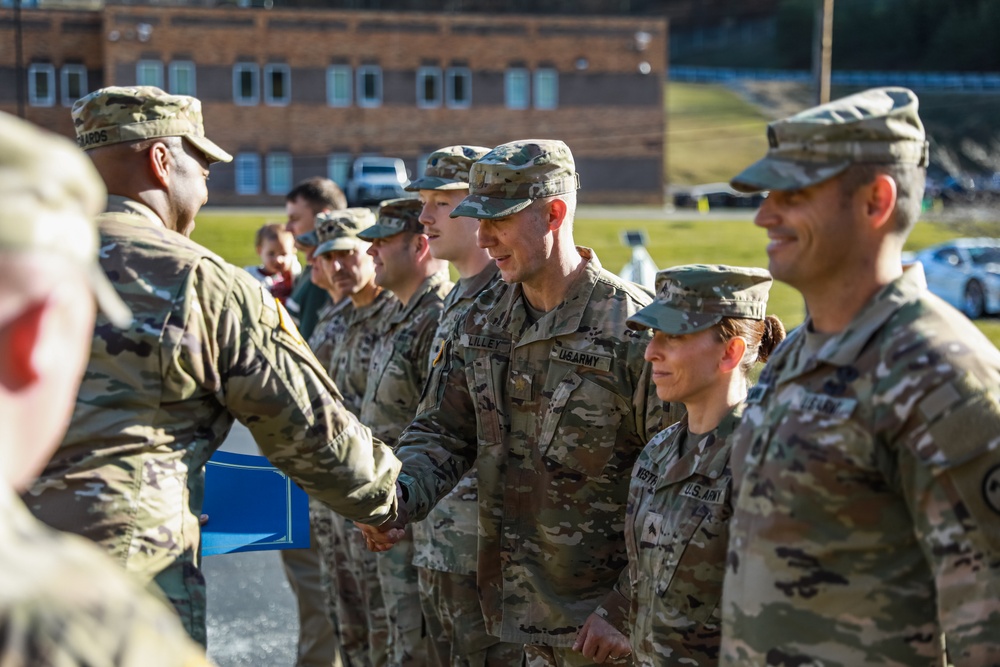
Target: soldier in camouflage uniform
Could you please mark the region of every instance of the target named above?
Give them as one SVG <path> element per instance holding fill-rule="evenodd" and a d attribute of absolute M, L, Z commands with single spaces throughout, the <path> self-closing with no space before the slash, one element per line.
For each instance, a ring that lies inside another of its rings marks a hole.
<path fill-rule="evenodd" d="M 625 523 L 629 566 L 619 582 L 620 603 L 629 607 L 629 625 L 635 663 L 642 667 L 675 664 L 710 667 L 717 665 L 721 630 L 721 597 L 728 537 L 728 521 L 732 513 L 729 435 L 739 423 L 749 383 L 748 375 L 758 361 L 765 361 L 785 334 L 778 318 L 764 316 L 771 276 L 762 269 L 721 266 L 687 265 L 659 272 L 656 300 L 627 321 L 631 327 L 655 331 L 644 355 L 651 363 L 658 396 L 665 401 L 683 403 L 687 411 L 683 419 L 655 436 L 641 453 L 633 470 Z"/>
<path fill-rule="evenodd" d="M 480 218 L 479 240 L 495 259 L 504 281 L 478 298 L 442 352 L 443 371 L 426 387 L 427 407 L 400 436 L 397 453 L 406 466 L 400 478 L 400 495 L 410 520 L 419 520 L 453 488 L 476 460 L 479 465 L 479 590 L 489 632 L 505 641 L 524 644 L 531 665 L 593 664 L 593 659 L 572 651 L 578 630 L 594 615 L 627 564 L 622 524 L 631 468 L 645 443 L 662 428 L 663 411 L 642 354 L 650 334 L 629 330 L 625 321 L 649 302 L 649 293 L 604 271 L 592 250 L 573 245 L 572 225 L 578 179 L 570 149 L 560 141 L 529 140 L 500 145 L 472 166 L 469 195 L 451 215 Z M 372 548 L 385 549 L 402 531 L 366 529 Z M 586 650 L 606 653 L 602 628 L 596 627 Z M 625 617 L 613 621 L 624 628 Z"/>
<path fill-rule="evenodd" d="M 343 290 L 341 285 L 330 283 L 325 271 L 318 268 L 310 275 L 313 283 L 324 288 L 330 297 L 330 303 L 326 304 L 318 313 L 318 320 L 308 341 L 310 347 L 324 368 L 329 368 L 333 346 L 343 334 L 346 328 L 347 315 L 350 309 L 351 301 Z M 305 250 L 308 256 L 312 258 L 319 243 L 319 229 L 335 224 L 333 216 L 329 213 L 321 213 L 315 216 L 315 228 L 306 234 L 296 237 L 295 241 L 297 246 Z"/>
<path fill-rule="evenodd" d="M 346 321 L 342 334 L 331 349 L 329 373 L 343 393 L 345 405 L 356 415 L 360 415 L 375 344 L 384 334 L 389 318 L 398 306 L 398 299 L 375 283 L 374 261 L 366 252 L 370 244 L 357 236 L 376 222 L 375 217 L 368 208 L 352 208 L 332 213 L 317 226 L 318 244 L 315 252 L 317 268 L 324 272 L 330 285 L 347 294 L 351 304 L 344 313 Z M 321 507 L 311 518 L 316 528 L 324 561 L 334 580 L 333 587 L 337 595 L 336 612 L 341 642 L 347 662 L 354 667 L 386 665 L 388 660 L 388 628 L 375 555 L 366 550 L 362 535 L 352 522 Z"/>
<path fill-rule="evenodd" d="M 400 303 L 389 318 L 385 331 L 375 344 L 360 419 L 386 444 L 392 445 L 416 414 L 418 402 L 428 374 L 427 362 L 445 296 L 451 288 L 446 263 L 432 257 L 419 218 L 421 203 L 416 199 L 394 199 L 381 203 L 377 223 L 359 233 L 359 237 L 371 243 L 368 253 L 374 258 L 376 284 L 393 292 Z M 377 555 L 378 574 L 389 628 L 389 664 L 395 667 L 425 667 L 428 663 L 427 640 L 419 598 L 417 572 L 413 562 L 413 542 L 410 534 L 393 551 Z"/>
<path fill-rule="evenodd" d="M 915 94 L 903 88 L 871 89 L 770 124 L 768 154 L 732 180 L 741 191 L 770 190 L 755 223 L 767 231 L 770 273 L 802 292 L 810 316 L 775 353 L 749 397 L 742 424 L 734 434 L 732 462 L 737 488 L 724 590 L 722 665 L 931 665 L 980 666 L 1000 663 L 1000 354 L 965 317 L 928 292 L 921 266 L 901 267 L 902 246 L 920 211 L 928 152 Z"/>
<path fill-rule="evenodd" d="M 523 657 L 523 646 L 502 641 L 487 632 L 476 582 L 476 562 L 478 550 L 478 499 L 476 471 L 474 465 L 450 493 L 435 506 L 424 520 L 413 524 L 414 550 L 413 562 L 418 568 L 420 600 L 427 628 L 430 664 L 442 667 L 520 667 Z M 430 363 L 431 373 L 439 372 L 443 366 L 438 358 L 446 341 L 479 295 L 500 280 L 499 272 L 486 250 L 478 246 L 478 220 L 466 217 L 450 218 L 450 214 L 468 193 L 469 173 L 472 163 L 490 152 L 488 148 L 472 146 L 450 146 L 431 153 L 423 176 L 412 181 L 405 189 L 418 192 L 422 207 L 420 216 L 433 256 L 451 262 L 459 274 L 459 281 L 445 298 L 431 349 Z"/>
<path fill-rule="evenodd" d="M 72 110 L 79 143 L 88 150 L 110 193 L 107 212 L 97 220 L 102 245 L 101 266 L 136 317 L 131 327 L 119 331 L 98 317 L 87 371 L 64 442 L 25 499 L 33 513 L 51 525 L 79 533 L 103 545 L 122 566 L 168 595 L 194 639 L 205 642 L 204 580 L 198 568 L 205 462 L 222 442 L 236 418 L 250 429 L 263 453 L 308 492 L 345 515 L 368 521 L 383 521 L 394 516 L 394 481 L 399 462 L 342 404 L 339 393 L 307 347 L 282 306 L 248 274 L 186 238 L 207 192 L 205 183 L 210 163 L 231 157 L 205 137 L 198 99 L 167 94 L 155 87 L 114 87 L 99 90 L 77 101 Z"/>
<path fill-rule="evenodd" d="M 0 651 L 0 665 L 22 665 L 172 667 L 207 665 L 203 650 L 188 638 L 170 607 L 144 590 L 89 541 L 54 531 L 33 518 L 16 493 L 27 487 L 61 439 L 86 362 L 88 345 L 95 317 L 94 297 L 113 326 L 128 327 L 132 316 L 98 267 L 98 237 L 93 220 L 104 204 L 105 188 L 94 168 L 71 143 L 0 112 L 0 302 L 0 473 Z"/>

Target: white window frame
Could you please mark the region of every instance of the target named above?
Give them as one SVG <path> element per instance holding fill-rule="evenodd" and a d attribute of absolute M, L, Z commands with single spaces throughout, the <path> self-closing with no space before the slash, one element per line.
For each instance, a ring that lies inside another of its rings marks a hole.
<path fill-rule="evenodd" d="M 289 65 L 284 63 L 270 63 L 265 65 L 263 69 L 264 97 L 265 104 L 272 106 L 287 106 L 291 100 L 291 69 Z M 285 81 L 285 86 L 284 95 L 280 97 L 275 97 L 273 89 L 273 80 L 272 78 L 275 73 L 282 73 Z"/>
<path fill-rule="evenodd" d="M 56 82 L 55 77 L 55 69 L 53 65 L 49 63 L 33 63 L 28 66 L 27 74 L 28 80 L 28 97 L 30 106 L 46 107 L 50 107 L 54 105 L 56 96 L 55 91 Z M 44 75 L 48 81 L 48 90 L 46 96 L 39 96 L 37 88 L 37 75 Z"/>
<path fill-rule="evenodd" d="M 79 64 L 65 64 L 61 67 L 60 76 L 60 93 L 63 106 L 70 107 L 78 99 L 88 94 L 87 70 L 85 65 Z M 70 95 L 70 77 L 74 75 L 78 76 L 80 81 L 79 90 L 79 95 Z"/>
<path fill-rule="evenodd" d="M 328 155 L 327 160 L 327 177 L 343 189 L 347 187 L 348 180 L 350 179 L 350 171 L 353 160 L 351 155 L 346 153 L 333 153 Z"/>
<path fill-rule="evenodd" d="M 558 106 L 558 99 L 559 81 L 558 70 L 551 68 L 540 68 L 535 70 L 533 77 L 533 92 L 534 108 L 544 110 L 556 109 Z M 549 91 L 545 79 L 551 76 L 551 88 Z M 547 98 L 551 95 L 551 99 Z"/>
<path fill-rule="evenodd" d="M 159 88 L 163 88 L 163 62 L 156 60 L 145 59 L 137 61 L 136 66 L 136 85 L 141 85 L 154 86 Z M 148 74 L 152 73 L 152 79 L 148 79 L 144 74 L 144 70 Z"/>
<path fill-rule="evenodd" d="M 253 153 L 240 153 L 235 156 L 234 163 L 234 179 L 236 195 L 255 195 L 260 194 L 261 186 L 261 167 L 259 154 Z"/>
<path fill-rule="evenodd" d="M 256 63 L 240 62 L 233 65 L 233 103 L 239 106 L 254 106 L 258 104 L 260 99 L 260 86 L 259 67 Z M 243 72 L 249 72 L 252 76 L 253 88 L 252 95 L 245 97 L 241 95 L 240 79 Z"/>
<path fill-rule="evenodd" d="M 471 107 L 472 101 L 472 78 L 471 71 L 468 67 L 460 66 L 447 68 L 445 79 L 445 89 L 446 103 L 449 108 L 458 109 L 466 109 Z M 466 91 L 466 99 L 457 101 L 454 97 L 454 81 L 459 78 L 464 79 Z"/>
<path fill-rule="evenodd" d="M 521 67 L 511 67 L 505 70 L 504 81 L 504 99 L 506 108 L 515 110 L 528 109 L 530 105 L 531 97 L 531 76 L 528 69 Z M 519 83 L 523 87 L 524 101 L 514 100 L 515 86 Z"/>
<path fill-rule="evenodd" d="M 266 191 L 271 195 L 284 195 L 292 189 L 292 158 L 290 153 L 284 152 L 276 152 L 267 154 L 265 161 Z"/>
<path fill-rule="evenodd" d="M 326 77 L 327 85 L 327 104 L 331 107 L 341 108 L 350 107 L 353 102 L 353 96 L 354 84 L 352 68 L 350 65 L 330 65 L 327 69 Z M 336 95 L 335 77 L 343 77 L 345 85 L 344 95 L 340 96 Z"/>
<path fill-rule="evenodd" d="M 356 94 L 357 106 L 364 108 L 376 108 L 381 106 L 383 98 L 383 83 L 382 68 L 377 65 L 362 65 L 357 68 L 356 73 L 356 81 L 357 87 Z M 367 98 L 364 94 L 364 81 L 367 74 L 373 74 L 376 78 L 376 87 L 377 89 L 375 98 Z"/>
<path fill-rule="evenodd" d="M 436 66 L 422 66 L 417 69 L 416 78 L 416 102 L 418 108 L 437 108 L 441 106 L 443 95 L 443 80 L 441 68 Z M 428 99 L 426 95 L 427 80 L 434 80 L 435 94 L 432 99 Z"/>
<path fill-rule="evenodd" d="M 169 93 L 174 94 L 196 96 L 197 92 L 196 67 L 194 61 L 184 60 L 172 61 L 168 66 L 168 77 Z M 181 89 L 178 85 L 178 76 L 181 71 L 188 71 L 190 78 L 190 89 Z"/>

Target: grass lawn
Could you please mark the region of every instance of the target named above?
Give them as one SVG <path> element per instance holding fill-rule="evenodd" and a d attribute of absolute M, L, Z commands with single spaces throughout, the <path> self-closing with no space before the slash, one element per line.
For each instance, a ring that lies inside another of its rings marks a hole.
<path fill-rule="evenodd" d="M 691 219 L 655 220 L 637 220 L 588 217 L 584 206 L 578 217 L 575 234 L 577 242 L 595 249 L 604 267 L 617 273 L 629 259 L 630 251 L 620 243 L 621 232 L 627 229 L 643 229 L 649 240 L 648 250 L 659 268 L 688 263 L 715 263 L 767 267 L 765 234 L 748 220 L 703 220 L 692 214 Z M 201 212 L 193 239 L 213 250 L 229 261 L 240 266 L 258 263 L 253 246 L 253 233 L 263 223 L 283 220 L 283 213 L 276 209 L 236 213 L 219 209 Z M 802 302 L 797 292 L 784 284 L 776 283 L 771 292 L 769 311 L 781 318 L 788 328 L 800 324 L 804 317 Z M 950 227 L 940 223 L 920 222 L 909 239 L 907 250 L 916 250 L 960 235 Z M 988 319 L 976 323 L 996 345 L 1000 345 L 1000 320 Z"/>

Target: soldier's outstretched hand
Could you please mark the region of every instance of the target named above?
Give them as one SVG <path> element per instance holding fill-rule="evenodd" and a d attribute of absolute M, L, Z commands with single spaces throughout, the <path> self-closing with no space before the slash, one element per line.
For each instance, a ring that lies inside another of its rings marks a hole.
<path fill-rule="evenodd" d="M 383 552 L 389 550 L 405 536 L 405 528 L 409 518 L 403 504 L 401 488 L 397 482 L 396 489 L 396 504 L 397 516 L 395 520 L 388 521 L 378 526 L 374 526 L 355 522 L 356 526 L 360 529 L 365 539 L 367 548 L 373 552 Z"/>

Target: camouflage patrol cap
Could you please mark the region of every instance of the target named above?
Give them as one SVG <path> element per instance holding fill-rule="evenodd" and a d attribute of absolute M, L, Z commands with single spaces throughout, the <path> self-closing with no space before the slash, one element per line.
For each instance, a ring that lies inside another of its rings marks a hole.
<path fill-rule="evenodd" d="M 318 256 L 331 252 L 357 249 L 367 247 L 367 242 L 359 237 L 359 232 L 368 228 L 375 222 L 375 217 L 371 210 L 366 207 L 356 207 L 317 214 L 316 222 L 316 233 L 318 245 L 314 254 Z"/>
<path fill-rule="evenodd" d="M 422 208 L 421 202 L 414 198 L 399 198 L 381 202 L 379 209 L 378 219 L 377 223 L 363 230 L 358 234 L 359 238 L 369 241 L 382 238 L 388 238 L 405 231 L 417 233 L 424 233 L 424 228 L 419 219 Z"/>
<path fill-rule="evenodd" d="M 431 190 L 445 190 L 468 189 L 469 185 L 470 171 L 472 164 L 487 154 L 491 150 L 485 147 L 457 145 L 443 148 L 432 153 L 427 160 L 427 165 L 423 176 L 411 182 L 404 189 L 408 191 Z"/>
<path fill-rule="evenodd" d="M 745 192 L 795 190 L 817 184 L 836 176 L 853 164 L 909 164 L 927 166 L 929 155 L 924 128 L 918 114 L 918 99 L 913 92 L 904 87 L 871 89 L 806 110 L 788 118 L 771 123 L 768 127 L 769 150 L 765 157 L 748 167 L 731 181 L 732 188 Z"/>
<path fill-rule="evenodd" d="M 575 170 L 575 163 L 570 149 L 564 142 L 556 140 L 521 140 L 498 146 L 472 165 L 470 173 L 470 194 L 451 212 L 450 217 L 468 217 L 484 219 L 495 219 L 512 215 L 528 207 L 533 200 L 573 192 L 579 189 L 579 177 Z"/>
<path fill-rule="evenodd" d="M 679 335 L 698 332 L 710 328 L 727 317 L 761 320 L 765 319 L 768 294 L 772 281 L 770 273 L 764 269 L 719 265 L 684 265 L 657 272 L 656 283 L 656 295 L 654 301 L 630 317 L 626 322 L 630 328 L 639 330 L 651 328 L 672 335 Z"/>
<path fill-rule="evenodd" d="M 61 257 L 79 266 L 86 275 L 102 312 L 116 327 L 128 327 L 133 316 L 112 286 L 98 264 L 99 240 L 94 218 L 104 207 L 106 200 L 105 185 L 91 162 L 69 141 L 0 111 L 0 252 L 37 252 Z"/>
<path fill-rule="evenodd" d="M 209 162 L 230 162 L 234 158 L 205 136 L 200 100 L 191 96 L 169 94 L 154 86 L 133 86 L 129 87 L 109 87 L 97 90 L 76 101 L 71 109 L 78 144 L 85 150 L 126 142 L 154 138 L 176 136 L 185 138 L 206 156 Z"/>

